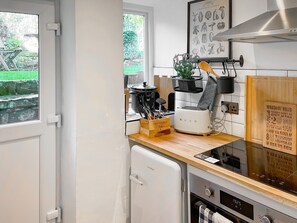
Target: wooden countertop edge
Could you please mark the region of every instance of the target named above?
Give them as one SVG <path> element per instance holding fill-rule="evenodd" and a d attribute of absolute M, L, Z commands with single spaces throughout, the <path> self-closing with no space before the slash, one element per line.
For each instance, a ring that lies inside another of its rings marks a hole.
<path fill-rule="evenodd" d="M 162 147 L 157 145 L 159 141 L 152 143 L 148 137 L 142 136 L 139 134 L 134 134 L 129 136 L 130 140 L 143 145 L 154 150 L 171 157 L 203 170 L 222 177 L 233 182 L 233 183 L 238 184 L 254 191 L 255 192 L 277 201 L 281 203 L 292 207 L 297 208 L 297 200 L 296 196 L 290 194 L 274 188 L 258 182 L 243 176 L 239 175 L 227 170 L 222 168 L 198 159 L 193 156 L 196 154 L 191 154 L 183 155 L 185 154 L 180 154 L 171 150 L 162 148 Z M 234 139 L 238 139 L 236 136 Z M 160 143 L 162 140 L 160 137 Z M 234 141 L 233 139 L 229 142 Z"/>

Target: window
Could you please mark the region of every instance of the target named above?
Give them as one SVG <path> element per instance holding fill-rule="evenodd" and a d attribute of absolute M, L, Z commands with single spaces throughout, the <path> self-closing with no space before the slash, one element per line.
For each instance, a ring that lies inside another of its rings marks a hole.
<path fill-rule="evenodd" d="M 123 25 L 123 35 L 124 57 L 124 71 L 125 79 L 128 83 L 127 82 L 128 87 L 144 82 L 148 82 L 149 84 L 153 84 L 152 67 L 152 32 L 151 28 L 152 18 L 152 9 L 147 7 L 137 6 L 130 4 L 124 4 Z"/>
<path fill-rule="evenodd" d="M 5 124 L 35 120 L 39 119 L 39 74 L 38 53 L 39 49 L 38 36 L 38 26 L 39 20 L 38 15 L 27 14 L 6 12 L 0 12 L 0 124 Z"/>

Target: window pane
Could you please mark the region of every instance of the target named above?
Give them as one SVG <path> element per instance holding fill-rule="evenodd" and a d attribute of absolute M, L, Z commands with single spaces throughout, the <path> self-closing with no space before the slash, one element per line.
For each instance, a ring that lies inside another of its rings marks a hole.
<path fill-rule="evenodd" d="M 124 24 L 123 25 L 123 34 L 124 56 L 124 75 L 128 75 L 128 84 L 129 86 L 144 82 L 145 61 L 144 60 L 145 38 L 144 40 L 145 26 L 145 17 L 141 15 L 131 14 L 124 14 L 123 17 Z"/>
<path fill-rule="evenodd" d="M 0 124 L 4 124 L 20 122 L 39 119 L 39 89 L 38 52 L 39 48 L 38 43 L 38 15 L 33 15 L 16 13 L 0 12 Z"/>

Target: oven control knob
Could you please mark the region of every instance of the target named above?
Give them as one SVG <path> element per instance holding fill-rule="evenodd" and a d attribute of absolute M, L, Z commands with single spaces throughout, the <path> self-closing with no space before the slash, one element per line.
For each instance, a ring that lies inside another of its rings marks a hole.
<path fill-rule="evenodd" d="M 213 196 L 214 192 L 211 188 L 205 188 L 205 194 L 208 198 L 209 197 Z"/>
<path fill-rule="evenodd" d="M 270 219 L 272 218 L 266 215 L 265 215 L 263 216 L 262 216 L 260 220 L 261 222 L 262 223 L 273 223 L 272 219 Z"/>

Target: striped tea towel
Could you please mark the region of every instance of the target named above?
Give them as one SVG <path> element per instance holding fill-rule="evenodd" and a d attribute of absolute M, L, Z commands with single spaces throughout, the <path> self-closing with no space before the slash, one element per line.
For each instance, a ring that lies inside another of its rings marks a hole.
<path fill-rule="evenodd" d="M 199 208 L 199 223 L 213 223 L 212 219 L 213 217 L 213 212 L 207 208 L 206 207 L 205 205 L 200 205 Z"/>

